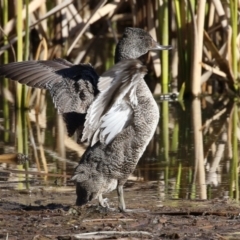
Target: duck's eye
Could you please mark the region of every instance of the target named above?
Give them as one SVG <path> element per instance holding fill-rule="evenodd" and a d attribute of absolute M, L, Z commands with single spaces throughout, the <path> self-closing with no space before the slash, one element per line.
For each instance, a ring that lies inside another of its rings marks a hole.
<path fill-rule="evenodd" d="M 86 171 L 82 170 L 78 173 L 80 174 L 84 174 L 85 172 Z"/>
<path fill-rule="evenodd" d="M 86 96 L 84 92 L 85 91 L 80 91 L 79 96 L 81 100 L 86 100 Z"/>

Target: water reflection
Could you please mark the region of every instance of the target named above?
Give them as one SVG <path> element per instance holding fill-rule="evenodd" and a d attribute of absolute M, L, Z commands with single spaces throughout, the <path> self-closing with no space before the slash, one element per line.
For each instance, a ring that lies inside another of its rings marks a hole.
<path fill-rule="evenodd" d="M 140 181 L 155 181 L 157 185 L 157 194 L 159 199 L 196 199 L 233 198 L 239 200 L 239 178 L 238 141 L 239 135 L 238 104 L 225 98 L 214 100 L 209 97 L 202 99 L 195 99 L 191 102 L 159 102 L 161 117 L 156 133 L 146 150 L 131 178 Z M 62 119 L 56 112 L 50 102 L 48 108 L 42 105 L 41 110 L 17 111 L 12 110 L 8 120 L 0 110 L 0 188 L 28 189 L 35 186 L 44 185 L 54 185 L 63 186 L 68 185 L 68 179 L 82 154 L 86 150 L 86 145 L 78 145 L 74 138 L 68 138 Z M 29 156 L 30 161 L 21 162 L 16 154 L 20 152 Z"/>

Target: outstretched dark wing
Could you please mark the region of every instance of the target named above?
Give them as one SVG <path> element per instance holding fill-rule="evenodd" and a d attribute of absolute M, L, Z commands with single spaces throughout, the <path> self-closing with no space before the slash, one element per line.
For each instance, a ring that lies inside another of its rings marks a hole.
<path fill-rule="evenodd" d="M 75 65 L 63 59 L 54 59 L 56 60 L 42 61 L 35 61 L 15 62 L 5 65 L 0 66 L 0 74 L 18 82 L 33 87 L 47 89 L 49 90 L 56 108 L 57 108 L 60 113 L 67 113 L 72 112 L 81 113 L 85 113 L 92 102 L 93 102 L 94 98 L 98 91 L 97 86 L 98 80 L 98 76 L 93 68 L 90 64 L 83 64 Z"/>
<path fill-rule="evenodd" d="M 99 79 L 98 88 L 100 92 L 88 110 L 83 133 L 82 141 L 87 140 L 91 143 L 92 147 L 96 142 L 100 141 L 107 144 L 111 142 L 123 129 L 127 127 L 132 120 L 134 107 L 138 104 L 136 93 L 137 86 L 140 81 L 143 81 L 143 78 L 147 71 L 140 61 L 131 59 L 132 60 L 123 60 L 102 75 Z"/>

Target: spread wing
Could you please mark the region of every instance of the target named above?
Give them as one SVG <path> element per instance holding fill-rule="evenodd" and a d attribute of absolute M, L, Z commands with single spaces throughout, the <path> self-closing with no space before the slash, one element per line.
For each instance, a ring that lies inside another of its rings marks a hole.
<path fill-rule="evenodd" d="M 67 113 L 71 112 L 82 113 L 86 113 L 88 108 L 93 101 L 95 96 L 98 92 L 97 88 L 98 76 L 92 66 L 88 64 L 83 64 L 75 65 L 63 59 L 54 59 L 56 60 L 42 61 L 35 61 L 15 62 L 5 65 L 0 66 L 0 74 L 18 82 L 33 87 L 47 89 L 49 90 L 56 108 L 57 108 L 60 113 Z"/>
<path fill-rule="evenodd" d="M 103 143 L 109 144 L 115 137 L 119 133 L 130 124 L 133 118 L 133 109 L 138 103 L 136 93 L 137 84 L 141 81 L 146 73 L 146 69 L 139 60 L 124 60 L 115 65 L 115 66 L 103 74 L 99 79 L 98 88 L 100 92 L 88 110 L 83 133 L 82 141 L 87 140 L 93 145 L 100 140 Z"/>

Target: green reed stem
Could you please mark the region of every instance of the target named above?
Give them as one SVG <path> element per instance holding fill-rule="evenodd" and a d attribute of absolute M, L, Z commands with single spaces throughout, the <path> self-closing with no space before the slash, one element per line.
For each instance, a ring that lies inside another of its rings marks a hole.
<path fill-rule="evenodd" d="M 19 0 L 15 3 L 17 3 L 17 39 L 17 61 L 22 61 L 23 53 L 23 46 L 22 31 L 23 27 L 22 12 L 23 5 L 22 0 Z M 17 83 L 17 107 L 20 108 L 22 107 L 22 85 Z"/>
<path fill-rule="evenodd" d="M 114 58 L 115 46 L 114 42 L 111 41 L 110 40 L 106 46 L 107 50 L 106 52 L 110 52 L 110 53 L 106 59 L 105 66 L 105 70 L 107 70 L 113 66 L 114 62 Z"/>
<path fill-rule="evenodd" d="M 169 75 L 168 73 L 169 69 L 169 51 L 162 51 L 161 53 L 162 57 L 161 66 L 162 70 L 161 71 L 161 77 L 162 93 L 168 93 L 168 89 Z M 162 11 L 162 32 L 161 37 L 162 35 L 162 44 L 165 45 L 169 45 L 169 23 L 168 19 L 169 15 L 168 8 L 168 0 L 163 0 Z"/>
<path fill-rule="evenodd" d="M 165 102 L 162 102 L 161 116 L 162 124 L 162 145 L 164 153 L 164 161 L 169 161 L 169 126 L 168 128 L 169 120 L 169 103 L 167 101 L 163 101 Z"/>
<path fill-rule="evenodd" d="M 175 123 L 173 131 L 172 141 L 171 150 L 173 152 L 177 152 L 178 148 L 178 146 L 179 140 L 178 142 L 179 136 L 179 123 L 177 123 L 179 122 Z"/>
<path fill-rule="evenodd" d="M 19 108 L 17 111 L 17 122 L 16 126 L 17 130 L 17 152 L 20 153 L 24 153 L 23 146 L 23 136 L 22 119 L 22 110 L 21 112 Z M 24 175 L 22 174 L 18 174 L 18 181 L 19 179 L 18 189 L 23 189 L 23 183 L 22 183 Z M 18 170 L 23 170 L 23 166 L 24 165 L 20 164 L 16 167 L 18 167 Z"/>
<path fill-rule="evenodd" d="M 178 148 L 179 132 L 179 124 L 177 121 L 174 126 L 173 131 L 171 145 L 170 151 L 173 153 L 176 153 Z M 176 156 L 175 155 L 170 158 L 171 159 L 170 163 L 171 161 L 171 164 L 175 164 L 176 160 Z"/>
<path fill-rule="evenodd" d="M 8 0 L 4 0 L 3 5 L 3 26 L 5 26 L 7 24 L 8 20 Z M 8 63 L 8 51 L 4 51 L 4 62 L 5 64 Z M 4 39 L 4 45 L 7 45 L 8 41 L 7 36 L 4 35 L 3 37 Z M 8 88 L 8 81 L 6 81 L 6 84 Z"/>
<path fill-rule="evenodd" d="M 239 160 L 238 153 L 238 140 L 237 136 L 238 126 L 238 108 L 236 103 L 235 102 L 233 110 L 232 123 L 232 141 L 233 153 L 233 157 L 232 161 L 230 175 L 231 173 L 230 180 L 231 178 L 230 191 L 230 195 L 232 198 L 234 197 L 236 198 L 234 199 L 239 200 L 239 192 L 238 173 L 238 158 Z M 234 195 L 234 190 L 235 192 L 235 197 Z"/>
<path fill-rule="evenodd" d="M 178 198 L 179 198 L 180 190 L 181 179 L 182 173 L 182 165 L 180 162 L 178 166 L 178 171 L 176 181 L 175 192 L 175 196 L 173 197 Z"/>
<path fill-rule="evenodd" d="M 7 142 L 9 141 L 9 136 L 10 124 L 9 117 L 10 119 L 9 112 L 9 107 L 7 99 L 4 96 L 3 98 L 3 106 L 4 124 L 4 141 Z M 3 26 L 5 26 L 7 24 L 8 20 L 8 0 L 4 0 L 3 3 Z M 7 64 L 9 60 L 8 61 L 9 56 L 8 55 L 8 50 L 4 51 L 3 59 L 3 63 L 6 64 Z M 7 90 L 8 88 L 9 90 L 9 83 L 8 79 L 4 78 L 3 81 L 3 89 Z M 3 36 L 4 40 L 4 45 L 7 45 L 8 43 L 7 35 L 6 37 L 5 35 Z"/>
<path fill-rule="evenodd" d="M 190 199 L 196 199 L 196 183 L 192 183 L 191 188 Z"/>
<path fill-rule="evenodd" d="M 29 57 L 29 0 L 25 0 L 26 10 L 25 28 L 25 39 L 24 56 L 24 60 L 27 61 Z M 22 89 L 23 87 L 22 100 L 23 105 L 25 108 L 29 108 L 29 103 L 27 101 L 27 96 L 28 88 L 25 84 L 24 86 L 23 84 Z"/>
<path fill-rule="evenodd" d="M 185 36 L 183 36 L 183 27 L 182 18 L 185 18 L 185 8 L 181 7 L 181 4 L 186 4 L 184 3 L 180 3 L 180 0 L 175 0 L 174 3 L 176 14 L 175 13 L 176 18 L 177 30 L 177 39 L 179 62 L 179 76 L 181 76 L 178 80 L 180 87 L 183 83 L 183 78 L 185 81 L 187 76 L 185 56 L 184 49 L 185 48 L 184 43 Z"/>
<path fill-rule="evenodd" d="M 230 9 L 231 13 L 230 15 L 232 30 L 231 48 L 232 52 L 232 69 L 235 80 L 237 80 L 238 75 L 238 71 L 237 64 L 238 64 L 237 59 L 237 44 L 238 26 L 238 0 L 230 0 Z"/>

